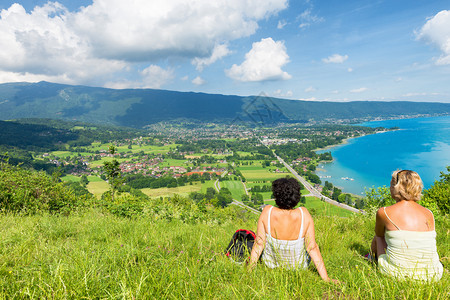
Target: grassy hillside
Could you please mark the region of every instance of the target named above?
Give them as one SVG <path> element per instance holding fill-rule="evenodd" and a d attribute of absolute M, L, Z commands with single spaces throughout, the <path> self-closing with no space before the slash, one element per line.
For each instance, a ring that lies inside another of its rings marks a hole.
<path fill-rule="evenodd" d="M 230 262 L 222 253 L 234 231 L 239 228 L 256 229 L 256 217 L 248 216 L 231 208 L 223 211 L 222 218 L 211 218 L 204 222 L 184 223 L 179 219 L 168 220 L 162 214 L 154 216 L 143 216 L 131 219 L 116 217 L 96 209 L 74 214 L 67 217 L 47 215 L 23 216 L 7 214 L 0 217 L 0 242 L 2 251 L 0 255 L 0 298 L 75 298 L 176 299 L 447 299 L 450 280 L 447 270 L 439 283 L 420 283 L 408 281 L 400 281 L 380 275 L 374 266 L 365 261 L 361 256 L 367 253 L 369 243 L 373 235 L 374 219 L 359 216 L 351 218 L 327 217 L 315 217 L 316 235 L 330 277 L 341 280 L 340 286 L 322 282 L 314 267 L 302 271 L 270 270 L 260 263 L 254 272 L 250 273 L 242 266 Z M 437 239 L 438 251 L 444 266 L 448 270 L 449 245 L 448 218 L 437 222 Z"/>
<path fill-rule="evenodd" d="M 260 264 L 251 274 L 241 265 L 234 264 L 222 254 L 235 230 L 241 228 L 256 230 L 258 216 L 234 205 L 224 208 L 216 208 L 202 201 L 196 202 L 188 198 L 180 197 L 147 199 L 122 192 L 113 202 L 107 195 L 100 201 L 88 195 L 76 196 L 73 190 L 42 172 L 25 170 L 2 163 L 0 177 L 0 299 L 30 298 L 37 299 L 81 299 L 114 298 L 137 299 L 382 299 L 447 299 L 450 280 L 448 272 L 450 251 L 449 218 L 436 213 L 437 249 L 446 272 L 438 283 L 424 283 L 401 281 L 379 274 L 375 266 L 365 261 L 362 256 L 367 253 L 373 235 L 375 216 L 354 215 L 346 218 L 317 213 L 310 207 L 315 223 L 317 242 L 320 248 L 330 277 L 340 280 L 341 284 L 336 285 L 322 281 L 313 266 L 306 270 L 291 271 L 279 269 L 271 270 Z"/>
<path fill-rule="evenodd" d="M 0 84 L 0 120 L 27 118 L 45 118 L 82 121 L 97 124 L 115 125 L 140 128 L 144 126 L 162 121 L 189 119 L 209 122 L 213 121 L 237 124 L 244 122 L 267 125 L 282 122 L 332 121 L 337 120 L 358 121 L 376 118 L 389 118 L 403 116 L 450 114 L 450 103 L 390 102 L 378 102 L 374 101 L 341 103 L 337 102 L 295 101 L 267 97 L 251 96 L 247 97 L 147 89 L 131 89 L 119 90 L 82 86 L 74 86 L 42 82 L 38 83 L 12 83 Z"/>

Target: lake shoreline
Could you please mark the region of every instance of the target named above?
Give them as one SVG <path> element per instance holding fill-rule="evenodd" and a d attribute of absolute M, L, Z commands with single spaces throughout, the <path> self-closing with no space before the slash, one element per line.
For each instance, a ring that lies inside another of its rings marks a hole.
<path fill-rule="evenodd" d="M 381 122 L 377 121 L 360 125 L 367 127 L 373 127 L 396 128 L 392 130 L 380 131 L 378 133 L 391 132 L 387 135 L 371 134 L 359 136 L 365 138 L 360 141 L 350 138 L 337 145 L 333 145 L 319 149 L 315 149 L 316 153 L 331 152 L 333 160 L 329 162 L 321 162 L 315 174 L 330 182 L 335 186 L 343 189 L 343 194 L 350 190 L 351 194 L 364 195 L 364 187 L 368 188 L 385 186 L 389 185 L 390 176 L 395 169 L 409 169 L 417 171 L 420 175 L 424 183 L 424 188 L 428 189 L 434 181 L 439 179 L 440 172 L 444 170 L 450 160 L 450 137 L 448 133 L 450 126 L 450 119 L 448 115 L 439 117 L 390 120 Z"/>

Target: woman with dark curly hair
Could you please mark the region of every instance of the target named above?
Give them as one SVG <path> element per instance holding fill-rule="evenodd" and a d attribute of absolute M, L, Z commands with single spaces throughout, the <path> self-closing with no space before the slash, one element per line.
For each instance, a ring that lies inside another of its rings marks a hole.
<path fill-rule="evenodd" d="M 307 268 L 311 257 L 322 279 L 326 281 L 330 281 L 318 246 L 315 240 L 315 236 L 314 223 L 311 216 L 306 208 L 302 207 L 295 209 L 300 200 L 301 195 L 300 190 L 300 184 L 293 178 L 282 178 L 275 180 L 272 184 L 272 189 L 275 200 L 276 207 L 269 205 L 264 208 L 259 218 L 255 243 L 252 249 L 249 266 L 250 269 L 254 268 L 262 253 L 262 260 L 268 268 L 282 267 L 291 269 L 294 268 Z"/>

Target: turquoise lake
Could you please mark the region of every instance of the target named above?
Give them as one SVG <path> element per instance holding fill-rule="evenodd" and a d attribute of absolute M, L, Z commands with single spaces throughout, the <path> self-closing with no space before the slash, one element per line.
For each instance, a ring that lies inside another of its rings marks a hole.
<path fill-rule="evenodd" d="M 440 172 L 446 171 L 446 166 L 450 166 L 450 116 L 438 117 L 406 119 L 367 122 L 358 125 L 373 127 L 399 127 L 400 130 L 392 131 L 351 139 L 346 143 L 327 150 L 331 151 L 334 161 L 330 163 L 323 163 L 319 164 L 320 169 L 315 173 L 321 177 L 322 182 L 329 181 L 346 192 L 356 194 L 363 194 L 365 187 L 389 186 L 391 174 L 395 169 L 409 169 L 418 172 L 424 183 L 425 188 L 429 188 L 439 178 Z"/>

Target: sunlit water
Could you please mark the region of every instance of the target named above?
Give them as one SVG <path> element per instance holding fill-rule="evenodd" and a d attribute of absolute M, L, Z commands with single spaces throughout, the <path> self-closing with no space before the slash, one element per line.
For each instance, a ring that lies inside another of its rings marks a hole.
<path fill-rule="evenodd" d="M 424 183 L 425 188 L 429 188 L 439 178 L 440 172 L 446 170 L 446 166 L 450 165 L 450 116 L 443 117 L 423 118 L 369 122 L 360 125 L 372 127 L 399 127 L 401 130 L 375 134 L 349 140 L 347 144 L 340 145 L 327 150 L 331 152 L 334 159 L 333 163 L 319 164 L 323 169 L 316 172 L 321 178 L 322 182 L 329 181 L 338 187 L 342 188 L 344 192 L 362 194 L 365 187 L 389 185 L 391 173 L 397 169 L 409 169 L 418 172 Z"/>

